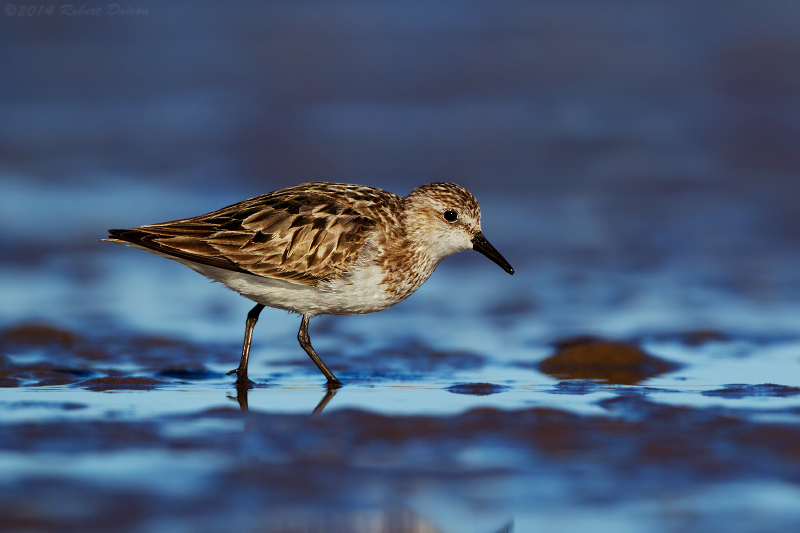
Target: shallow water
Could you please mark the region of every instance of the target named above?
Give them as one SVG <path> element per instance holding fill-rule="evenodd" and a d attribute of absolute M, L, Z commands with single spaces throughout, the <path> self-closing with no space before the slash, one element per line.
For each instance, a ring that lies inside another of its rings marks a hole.
<path fill-rule="evenodd" d="M 89 284 L 123 285 L 152 269 L 166 272 L 151 283 L 162 287 L 114 315 L 116 293 L 102 300 L 110 306 L 103 326 L 88 308 L 84 329 L 30 322 L 7 326 L 2 334 L 0 467 L 3 489 L 0 502 L 5 529 L 76 528 L 162 531 L 223 529 L 231 526 L 269 531 L 533 531 L 538 529 L 628 531 L 778 530 L 800 525 L 800 337 L 774 332 L 762 337 L 707 331 L 680 334 L 650 333 L 625 339 L 577 338 L 556 343 L 540 340 L 558 332 L 558 325 L 529 327 L 534 310 L 494 313 L 492 302 L 457 286 L 474 276 L 505 275 L 479 264 L 437 271 L 429 289 L 394 310 L 370 316 L 317 318 L 310 331 L 321 355 L 346 386 L 328 391 L 320 374 L 294 341 L 297 317 L 266 309 L 257 327 L 251 365 L 255 388 L 237 390 L 224 372 L 235 366 L 246 302 L 190 272 L 148 256 L 110 246 L 105 253 L 130 256 Z M 181 312 L 184 320 L 158 327 L 150 309 L 164 320 Z M 59 321 L 57 305 L 42 320 Z M 172 302 L 166 294 L 179 289 L 187 291 Z"/>
<path fill-rule="evenodd" d="M 227 7 L 200 0 L 149 6 L 146 17 L 3 18 L 4 73 L 0 93 L 0 530 L 19 531 L 521 532 L 540 531 L 792 531 L 800 529 L 800 220 L 797 215 L 800 131 L 798 3 L 522 2 L 495 9 L 478 2 L 329 4 L 241 2 Z M 331 391 L 296 341 L 299 317 L 266 308 L 256 328 L 249 370 L 255 387 L 239 391 L 225 373 L 237 365 L 249 302 L 176 263 L 99 241 L 107 230 L 197 215 L 281 187 L 313 179 L 364 183 L 404 194 L 423 182 L 454 181 L 467 186 L 481 202 L 483 233 L 516 269 L 513 277 L 472 251 L 449 257 L 413 297 L 386 311 L 366 316 L 314 318 L 309 329 L 314 346 L 345 386 Z"/>
<path fill-rule="evenodd" d="M 14 251 L 2 264 L 0 362 L 0 526 L 9 530 L 213 531 L 234 528 L 269 531 L 407 531 L 480 532 L 553 530 L 570 531 L 741 531 L 794 530 L 800 523 L 800 352 L 798 278 L 790 269 L 796 256 L 789 245 L 774 248 L 757 228 L 747 227 L 728 248 L 707 252 L 687 239 L 672 253 L 649 258 L 639 247 L 641 237 L 624 234 L 630 220 L 615 221 L 598 198 L 588 198 L 577 212 L 594 214 L 592 224 L 574 221 L 573 195 L 540 200 L 543 213 L 529 212 L 523 202 L 484 194 L 485 232 L 518 271 L 513 277 L 471 251 L 448 259 L 415 295 L 392 309 L 368 316 L 315 318 L 310 331 L 316 349 L 346 386 L 332 392 L 295 341 L 299 317 L 265 309 L 256 328 L 249 375 L 258 383 L 252 390 L 237 390 L 225 373 L 236 365 L 248 302 L 183 267 L 139 251 L 96 242 L 104 227 L 149 220 L 135 203 L 117 224 L 115 209 L 93 221 L 62 216 L 54 206 L 65 201 L 78 210 L 95 204 L 98 193 L 67 189 L 40 198 L 37 188 L 5 183 L 3 190 L 17 196 L 5 213 L 22 212 L 36 195 L 44 225 L 59 226 L 64 236 L 49 242 L 32 227 L 18 226 L 3 236 Z M 519 220 L 549 227 L 565 241 L 551 245 Z M 588 245 L 580 240 L 600 220 L 608 235 Z M 185 200 L 196 213 L 213 207 L 213 200 L 201 195 Z M 684 193 L 667 199 L 684 212 L 698 199 Z M 122 183 L 99 202 L 108 203 L 136 186 Z M 754 264 L 746 249 L 777 259 Z M 166 187 L 149 205 L 178 196 Z M 721 214 L 709 231 L 723 231 L 728 220 Z"/>

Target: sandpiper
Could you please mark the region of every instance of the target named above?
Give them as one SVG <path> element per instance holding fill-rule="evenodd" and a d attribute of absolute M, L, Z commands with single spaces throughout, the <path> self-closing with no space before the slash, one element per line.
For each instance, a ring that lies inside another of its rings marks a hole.
<path fill-rule="evenodd" d="M 310 318 L 323 314 L 364 314 L 383 310 L 405 299 L 421 286 L 444 258 L 459 251 L 475 249 L 512 274 L 513 268 L 481 233 L 480 207 L 472 194 L 461 186 L 449 183 L 431 183 L 417 188 L 404 198 L 377 188 L 348 184 L 316 182 L 294 186 L 258 196 L 201 216 L 127 229 L 110 229 L 107 241 L 137 248 L 179 262 L 257 303 L 248 314 L 240 365 L 227 374 L 237 374 L 237 385 L 250 385 L 247 370 L 253 329 L 264 306 L 296 312 L 302 316 L 298 341 L 332 386 L 341 384 L 319 357 L 310 343 L 308 328 Z"/>

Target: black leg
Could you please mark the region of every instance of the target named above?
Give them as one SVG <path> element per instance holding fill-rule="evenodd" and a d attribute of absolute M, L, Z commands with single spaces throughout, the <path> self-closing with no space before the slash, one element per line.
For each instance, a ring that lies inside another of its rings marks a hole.
<path fill-rule="evenodd" d="M 246 324 L 246 328 L 241 358 L 239 367 L 227 373 L 227 375 L 237 374 L 236 384 L 240 385 L 248 385 L 253 383 L 247 376 L 248 363 L 253 331 L 258 319 L 260 313 L 265 306 L 261 304 L 257 304 L 248 314 Z"/>
<path fill-rule="evenodd" d="M 308 333 L 308 326 L 311 317 L 308 315 L 303 315 L 300 329 L 298 335 L 298 339 L 301 346 L 314 362 L 327 379 L 329 384 L 336 385 L 341 385 L 341 383 L 326 366 L 312 347 Z"/>

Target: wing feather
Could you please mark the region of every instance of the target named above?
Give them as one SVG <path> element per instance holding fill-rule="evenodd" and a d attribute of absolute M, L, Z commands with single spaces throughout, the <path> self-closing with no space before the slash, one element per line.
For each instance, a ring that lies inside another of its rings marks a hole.
<path fill-rule="evenodd" d="M 357 259 L 357 253 L 374 235 L 376 226 L 386 215 L 387 210 L 399 209 L 400 197 L 379 189 L 345 184 L 310 183 L 270 193 L 197 217 L 143 226 L 130 230 L 109 230 L 112 239 L 134 244 L 168 255 L 230 270 L 287 280 L 311 286 L 345 275 Z"/>

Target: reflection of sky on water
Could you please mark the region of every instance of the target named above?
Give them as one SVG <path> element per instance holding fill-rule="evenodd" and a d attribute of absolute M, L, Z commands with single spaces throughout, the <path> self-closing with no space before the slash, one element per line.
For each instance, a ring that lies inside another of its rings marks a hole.
<path fill-rule="evenodd" d="M 164 450 L 141 450 L 134 453 L 126 452 L 72 454 L 66 465 L 63 455 L 58 453 L 0 453 L 0 468 L 3 472 L 2 484 L 11 485 L 22 477 L 37 476 L 43 477 L 56 472 L 65 477 L 71 477 L 84 482 L 100 482 L 116 488 L 120 486 L 153 489 L 167 494 L 174 493 L 190 493 L 203 482 L 203 478 L 226 466 L 224 458 L 216 454 L 204 453 L 169 452 Z M 158 482 L 152 483 L 155 478 Z"/>
<path fill-rule="evenodd" d="M 674 343 L 659 343 L 645 344 L 650 352 L 687 364 L 688 368 L 678 372 L 688 386 L 710 386 L 735 383 L 777 383 L 796 386 L 800 385 L 800 343 L 796 340 L 784 340 L 766 343 L 741 341 L 711 343 L 689 349 Z"/>
<path fill-rule="evenodd" d="M 557 388 L 558 380 L 531 369 L 509 366 L 497 360 L 475 369 L 436 371 L 411 380 L 376 377 L 363 381 L 352 378 L 325 406 L 326 411 L 353 409 L 396 415 L 457 415 L 476 408 L 518 409 L 532 407 L 550 407 L 585 415 L 616 416 L 599 404 L 620 395 L 640 394 L 652 402 L 701 408 L 724 407 L 737 410 L 742 416 L 749 411 L 775 411 L 800 408 L 800 394 L 775 392 L 745 394 L 741 396 L 702 393 L 723 390 L 730 384 L 776 384 L 800 388 L 800 342 L 786 341 L 766 345 L 741 341 L 730 341 L 690 347 L 676 343 L 652 342 L 644 345 L 649 352 L 687 365 L 679 370 L 651 378 L 636 386 L 607 385 L 599 382 L 589 388 L 570 391 Z M 94 392 L 81 389 L 80 382 L 70 387 L 27 387 L 3 390 L 4 420 L 19 421 L 34 419 L 90 419 L 111 414 L 116 418 L 137 419 L 202 412 L 208 409 L 232 406 L 228 380 L 212 377 L 199 382 L 182 381 L 156 386 L 155 390 Z M 311 366 L 285 364 L 260 358 L 265 349 L 260 349 L 253 359 L 253 376 L 270 383 L 269 387 L 250 390 L 248 396 L 249 409 L 268 413 L 311 413 L 326 394 Z M 454 394 L 447 389 L 455 383 L 502 383 L 508 387 L 492 394 Z M 133 375 L 143 375 L 138 365 L 111 362 L 96 366 L 98 370 L 125 371 Z M 228 367 L 223 364 L 207 364 L 208 369 L 220 377 Z M 15 363 L 34 361 L 9 352 L 6 357 Z M 61 404 L 76 404 L 78 408 L 61 410 Z"/>

